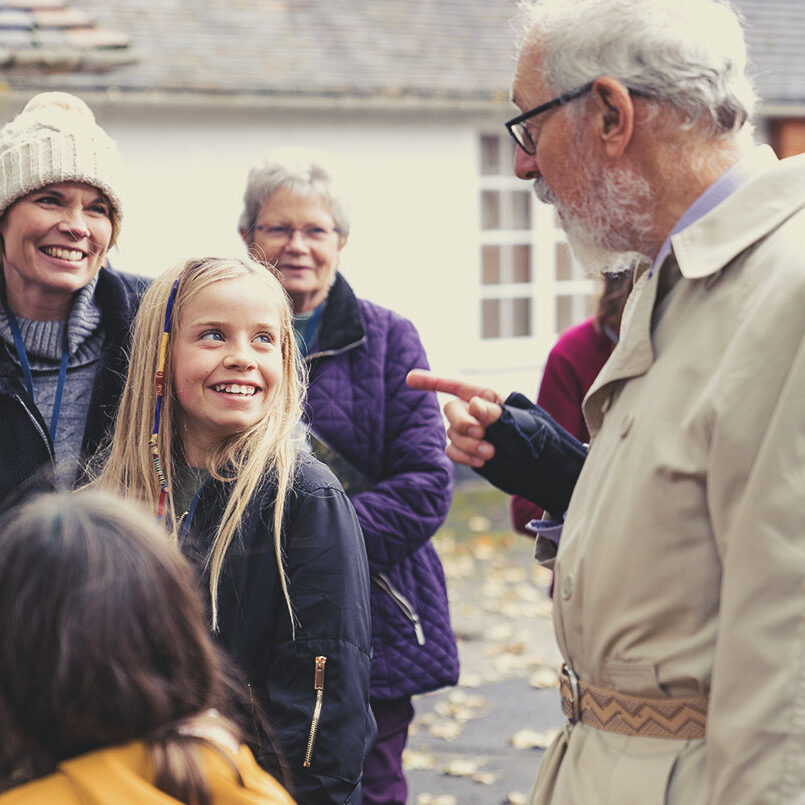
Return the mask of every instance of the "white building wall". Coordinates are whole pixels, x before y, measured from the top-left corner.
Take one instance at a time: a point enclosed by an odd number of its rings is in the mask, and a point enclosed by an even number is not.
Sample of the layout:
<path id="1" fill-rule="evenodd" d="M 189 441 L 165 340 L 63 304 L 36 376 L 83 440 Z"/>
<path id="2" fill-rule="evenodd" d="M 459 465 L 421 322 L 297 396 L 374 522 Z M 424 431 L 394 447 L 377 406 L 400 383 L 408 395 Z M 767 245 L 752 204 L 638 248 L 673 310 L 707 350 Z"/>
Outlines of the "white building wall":
<path id="1" fill-rule="evenodd" d="M 272 149 L 290 146 L 316 147 L 328 153 L 339 176 L 339 187 L 351 210 L 352 232 L 342 255 L 342 270 L 358 294 L 402 313 L 417 325 L 434 371 L 506 392 L 516 388 L 534 396 L 552 336 L 484 341 L 480 338 L 479 132 L 502 129 L 497 115 L 472 117 L 458 113 L 390 113 L 363 111 L 256 110 L 219 104 L 195 107 L 145 106 L 89 101 L 99 123 L 116 139 L 128 168 L 124 222 L 119 243 L 109 256 L 115 268 L 151 276 L 190 256 L 246 254 L 236 227 L 248 168 Z M 0 125 L 15 117 L 24 103 L 0 103 Z M 551 306 L 537 299 L 535 310 Z"/>
<path id="2" fill-rule="evenodd" d="M 513 352 L 504 342 L 482 342 L 479 336 L 478 200 L 477 127 L 471 122 L 438 116 L 416 121 L 395 116 L 343 115 L 211 108 L 205 109 L 144 109 L 96 108 L 99 123 L 116 139 L 128 165 L 130 177 L 123 230 L 113 264 L 121 269 L 152 276 L 188 256 L 246 253 L 236 229 L 248 167 L 272 149 L 289 146 L 316 147 L 328 152 L 339 175 L 339 187 L 351 210 L 352 231 L 342 254 L 342 270 L 358 294 L 405 314 L 417 326 L 434 369 L 445 374 L 492 385 L 505 392 L 516 386 L 534 394 L 545 355 L 519 342 Z"/>

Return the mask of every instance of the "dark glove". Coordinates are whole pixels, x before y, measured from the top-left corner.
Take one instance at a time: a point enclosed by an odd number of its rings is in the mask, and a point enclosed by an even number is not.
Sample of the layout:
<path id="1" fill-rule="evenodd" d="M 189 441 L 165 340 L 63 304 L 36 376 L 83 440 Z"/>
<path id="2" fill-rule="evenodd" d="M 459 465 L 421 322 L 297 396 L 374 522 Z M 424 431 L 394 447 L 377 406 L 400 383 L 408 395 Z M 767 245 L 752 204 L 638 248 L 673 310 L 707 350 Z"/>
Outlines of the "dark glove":
<path id="1" fill-rule="evenodd" d="M 515 392 L 505 401 L 500 419 L 486 429 L 485 437 L 495 448 L 495 456 L 475 471 L 497 487 L 508 493 L 522 496 L 557 516 L 563 515 L 567 508 L 574 488 L 587 454 L 587 447 L 562 427 L 543 410 L 523 395 Z"/>

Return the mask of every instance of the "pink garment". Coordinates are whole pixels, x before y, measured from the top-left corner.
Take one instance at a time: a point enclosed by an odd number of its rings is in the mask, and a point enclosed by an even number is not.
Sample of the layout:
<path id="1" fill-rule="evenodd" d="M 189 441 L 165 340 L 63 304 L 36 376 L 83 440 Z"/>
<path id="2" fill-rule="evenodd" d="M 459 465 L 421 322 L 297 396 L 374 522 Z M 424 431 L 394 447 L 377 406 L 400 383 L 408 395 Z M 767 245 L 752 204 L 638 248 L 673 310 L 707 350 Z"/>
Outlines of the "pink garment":
<path id="1" fill-rule="evenodd" d="M 549 354 L 546 364 L 537 400 L 538 404 L 569 432 L 585 443 L 589 440 L 589 434 L 582 412 L 581 405 L 586 393 L 612 352 L 613 342 L 606 334 L 597 330 L 594 319 L 590 318 L 582 323 L 569 329 L 563 333 Z M 524 526 L 531 520 L 542 517 L 543 511 L 539 506 L 518 496 L 512 496 L 511 515 L 514 528 L 521 533 L 533 536 Z M 564 513 L 552 513 L 558 516 Z"/>

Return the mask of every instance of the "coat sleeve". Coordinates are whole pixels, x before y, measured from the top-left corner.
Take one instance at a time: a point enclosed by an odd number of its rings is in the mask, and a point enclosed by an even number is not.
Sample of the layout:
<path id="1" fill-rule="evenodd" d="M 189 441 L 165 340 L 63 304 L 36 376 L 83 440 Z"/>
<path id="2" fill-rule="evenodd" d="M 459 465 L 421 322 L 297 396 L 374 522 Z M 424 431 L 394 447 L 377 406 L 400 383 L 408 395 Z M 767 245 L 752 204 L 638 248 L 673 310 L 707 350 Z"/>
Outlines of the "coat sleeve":
<path id="1" fill-rule="evenodd" d="M 429 368 L 424 349 L 413 325 L 405 319 L 396 318 L 388 331 L 384 375 L 385 416 L 384 429 L 384 457 L 382 477 L 369 488 L 351 497 L 364 534 L 371 572 L 382 571 L 394 566 L 430 539 L 445 519 L 451 503 L 453 482 L 452 466 L 444 451 L 446 444 L 445 429 L 435 392 L 425 393 L 409 388 L 404 381 L 408 371 L 415 368 Z"/>
<path id="2" fill-rule="evenodd" d="M 559 516 L 565 512 L 587 454 L 586 447 L 551 418 L 545 411 L 515 391 L 507 398 L 501 418 L 486 430 L 486 439 L 496 447 L 496 455 L 476 471 L 494 485 L 506 492 L 520 496 Z"/>
<path id="3" fill-rule="evenodd" d="M 556 346 L 549 352 L 536 404 L 572 435 L 582 441 L 589 439 L 583 416 L 581 404 L 587 389 L 572 363 Z M 512 523 L 516 530 L 533 537 L 533 533 L 526 530 L 525 526 L 530 520 L 542 518 L 544 512 L 543 508 L 518 495 L 513 495 L 511 503 Z"/>
<path id="4" fill-rule="evenodd" d="M 301 805 L 360 802 L 360 785 L 363 763 L 377 731 L 369 705 L 369 690 L 371 649 L 368 570 L 363 540 L 354 510 L 342 490 L 332 485 L 306 492 L 286 528 L 285 557 L 291 599 L 297 622 L 295 640 L 291 635 L 289 618 L 281 611 L 270 653 L 265 693 L 269 724 L 286 759 L 295 798 Z M 326 658 L 317 680 L 317 658 Z"/>
<path id="5" fill-rule="evenodd" d="M 762 305 L 777 312 L 747 323 L 748 336 L 736 345 L 736 356 L 718 380 L 723 391 L 714 418 L 707 497 L 714 537 L 722 564 L 720 604 L 706 737 L 710 794 L 706 800 L 714 805 L 782 804 L 801 801 L 805 787 L 805 526 L 805 351 L 800 298 L 786 313 L 770 303 Z"/>

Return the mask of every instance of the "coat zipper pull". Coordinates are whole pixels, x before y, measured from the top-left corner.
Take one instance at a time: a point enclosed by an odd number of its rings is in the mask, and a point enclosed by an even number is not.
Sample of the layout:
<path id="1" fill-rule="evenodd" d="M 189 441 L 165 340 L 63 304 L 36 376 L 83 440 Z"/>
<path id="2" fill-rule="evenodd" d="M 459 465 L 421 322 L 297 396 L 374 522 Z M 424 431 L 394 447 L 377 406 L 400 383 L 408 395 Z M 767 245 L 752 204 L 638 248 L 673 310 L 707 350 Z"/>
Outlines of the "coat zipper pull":
<path id="1" fill-rule="evenodd" d="M 395 588 L 387 574 L 380 572 L 372 574 L 372 581 L 385 591 L 404 615 L 411 623 L 414 629 L 415 635 L 418 645 L 425 645 L 426 639 L 424 631 L 419 617 L 410 601 L 398 590 Z"/>
<path id="2" fill-rule="evenodd" d="M 421 625 L 420 619 L 416 613 L 412 613 L 412 618 L 417 642 L 420 646 L 425 645 L 426 640 L 425 639 L 424 631 Z"/>
<path id="3" fill-rule="evenodd" d="M 323 701 L 324 684 L 326 656 L 316 656 L 315 661 L 314 684 L 314 689 L 316 693 L 316 700 L 313 713 L 307 747 L 303 764 L 306 768 L 310 767 Z"/>

